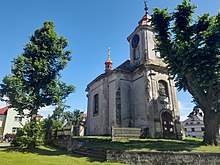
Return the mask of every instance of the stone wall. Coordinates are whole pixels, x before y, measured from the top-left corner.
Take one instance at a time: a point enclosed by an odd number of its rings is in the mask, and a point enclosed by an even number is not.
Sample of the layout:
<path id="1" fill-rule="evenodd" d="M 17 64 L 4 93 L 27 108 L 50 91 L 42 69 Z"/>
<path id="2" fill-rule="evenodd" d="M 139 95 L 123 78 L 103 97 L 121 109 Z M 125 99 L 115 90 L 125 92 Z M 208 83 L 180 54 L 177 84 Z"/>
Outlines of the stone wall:
<path id="1" fill-rule="evenodd" d="M 139 151 L 119 151 L 107 150 L 109 151 L 103 150 L 89 149 L 85 147 L 87 143 L 103 141 L 103 139 L 87 138 L 68 138 L 66 139 L 55 139 L 53 140 L 53 144 L 61 148 L 63 148 L 71 152 L 82 154 L 90 156 L 99 156 L 103 157 L 103 160 L 106 160 L 110 162 L 118 162 L 135 165 L 220 165 L 220 153 L 196 152 L 161 152 Z M 101 151 L 99 152 L 97 154 L 97 151 Z M 105 139 L 108 141 L 110 140 Z"/>
<path id="2" fill-rule="evenodd" d="M 105 139 L 89 138 L 73 138 L 65 137 L 67 138 L 59 139 L 53 139 L 52 141 L 53 145 L 54 145 L 61 148 L 68 150 L 66 151 L 71 151 L 79 149 L 85 148 L 86 144 L 92 143 L 93 142 L 97 143 L 102 142 L 106 140 L 106 141 L 110 141 L 109 139 Z"/>
<path id="3" fill-rule="evenodd" d="M 119 162 L 128 164 L 143 165 L 219 165 L 220 163 L 220 153 L 211 153 L 199 152 L 195 153 L 175 152 L 158 152 L 138 151 L 107 151 L 107 161 L 114 162 Z"/>

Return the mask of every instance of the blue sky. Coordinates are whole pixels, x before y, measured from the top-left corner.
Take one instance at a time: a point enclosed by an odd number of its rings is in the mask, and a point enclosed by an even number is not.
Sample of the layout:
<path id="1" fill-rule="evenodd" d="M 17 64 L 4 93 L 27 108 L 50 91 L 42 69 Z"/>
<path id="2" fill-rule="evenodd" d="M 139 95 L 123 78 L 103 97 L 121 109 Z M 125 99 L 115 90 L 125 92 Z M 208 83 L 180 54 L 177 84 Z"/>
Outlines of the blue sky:
<path id="1" fill-rule="evenodd" d="M 116 67 L 129 58 L 129 45 L 126 38 L 131 34 L 144 14 L 144 7 L 143 0 L 56 0 L 39 0 L 35 1 L 25 0 L 1 0 L 0 11 L 0 18 L 1 22 L 0 31 L 0 57 L 1 61 L 0 70 L 0 82 L 6 74 L 10 74 L 11 61 L 23 52 L 23 46 L 29 42 L 29 38 L 37 28 L 41 28 L 44 21 L 53 21 L 55 24 L 55 30 L 59 36 L 64 36 L 69 42 L 68 49 L 72 50 L 72 60 L 64 71 L 62 71 L 63 80 L 68 83 L 76 85 L 76 92 L 69 96 L 66 103 L 71 106 L 70 110 L 77 109 L 86 111 L 87 105 L 87 100 L 85 91 L 87 84 L 100 74 L 104 72 L 104 63 L 107 58 L 107 49 L 111 46 L 111 58 L 113 62 L 113 67 Z M 207 12 L 213 15 L 217 13 L 220 5 L 220 1 L 212 0 L 192 0 L 192 2 L 198 6 L 195 15 L 201 14 Z M 178 95 L 180 111 L 183 120 L 192 108 L 191 97 L 188 93 L 180 92 Z M 174 7 L 182 1 L 180 0 L 166 0 L 162 1 L 156 0 L 148 0 L 149 12 L 152 13 L 152 9 L 157 7 L 162 8 L 168 8 L 172 11 Z M 53 108 L 47 107 L 40 111 L 44 116 L 52 111 Z M 5 106 L 1 102 L 0 107 Z"/>

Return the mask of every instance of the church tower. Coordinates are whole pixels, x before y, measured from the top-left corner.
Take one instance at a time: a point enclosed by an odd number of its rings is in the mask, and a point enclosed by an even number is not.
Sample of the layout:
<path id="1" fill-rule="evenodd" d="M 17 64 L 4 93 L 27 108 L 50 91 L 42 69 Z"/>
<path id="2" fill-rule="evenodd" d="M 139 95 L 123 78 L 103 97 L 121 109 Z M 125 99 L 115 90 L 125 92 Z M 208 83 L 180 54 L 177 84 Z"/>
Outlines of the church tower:
<path id="1" fill-rule="evenodd" d="M 130 43 L 130 55 L 131 65 L 134 67 L 136 67 L 147 62 L 151 62 L 155 61 L 159 59 L 159 52 L 157 52 L 153 49 L 155 48 L 154 35 L 150 20 L 152 18 L 151 17 L 148 13 L 148 8 L 145 2 L 145 14 L 142 18 L 138 23 L 138 25 L 132 34 L 127 38 L 129 43 Z"/>
<path id="2" fill-rule="evenodd" d="M 175 138 L 181 139 L 179 116 L 178 102 L 177 100 L 175 84 L 173 78 L 169 73 L 166 65 L 160 57 L 159 52 L 155 51 L 155 36 L 150 21 L 151 17 L 148 13 L 148 8 L 145 1 L 145 14 L 139 22 L 133 33 L 127 38 L 130 46 L 130 65 L 133 70 L 132 77 L 132 97 L 131 99 L 133 103 L 132 110 L 134 118 L 132 119 L 134 127 L 146 127 L 148 131 L 150 137 L 154 137 Z M 145 100 L 140 101 L 141 98 L 145 98 Z"/>

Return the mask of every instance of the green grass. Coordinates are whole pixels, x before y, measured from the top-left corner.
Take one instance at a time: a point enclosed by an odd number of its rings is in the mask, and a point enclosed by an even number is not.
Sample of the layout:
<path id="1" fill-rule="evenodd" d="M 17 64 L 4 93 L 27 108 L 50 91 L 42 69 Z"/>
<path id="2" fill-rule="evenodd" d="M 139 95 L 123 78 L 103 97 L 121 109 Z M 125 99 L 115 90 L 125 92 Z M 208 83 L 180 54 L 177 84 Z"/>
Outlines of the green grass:
<path id="1" fill-rule="evenodd" d="M 10 147 L 8 148 L 0 148 L 0 164 L 5 165 L 56 165 L 100 165 L 98 164 L 107 165 L 121 165 L 118 163 L 114 163 L 104 162 L 95 158 L 87 157 L 82 157 L 77 155 L 66 153 L 68 152 L 58 150 L 53 148 L 45 147 L 41 147 L 37 149 L 32 150 L 22 149 L 18 149 Z"/>
<path id="2" fill-rule="evenodd" d="M 86 157 L 80 156 L 73 154 L 68 153 L 65 151 L 60 150 L 49 147 L 40 147 L 34 150 L 22 149 L 17 149 L 13 147 L 7 148 L 0 148 L 0 163 L 4 165 L 64 165 L 97 165 L 101 164 L 106 165 L 120 165 L 119 163 L 115 163 L 103 162 L 102 160 L 92 157 Z M 124 140 L 112 142 L 108 137 L 84 137 L 85 139 L 92 138 L 98 138 L 98 141 L 92 141 L 85 146 L 89 148 L 112 150 L 131 150 L 154 151 L 167 151 L 188 152 L 220 152 L 220 146 L 206 146 L 202 145 L 202 139 L 189 138 L 182 140 L 177 140 L 155 139 L 142 139 Z"/>
<path id="3" fill-rule="evenodd" d="M 142 139 L 126 140 L 114 141 L 114 142 L 109 140 L 109 141 L 104 140 L 100 142 L 92 142 L 86 145 L 86 147 L 91 148 L 101 149 L 112 150 L 135 150 L 154 151 L 172 151 L 181 152 L 179 151 L 186 152 L 220 152 L 220 146 L 206 146 L 202 145 L 202 139 L 192 138 L 187 138 L 183 140 L 178 140 L 158 139 Z"/>

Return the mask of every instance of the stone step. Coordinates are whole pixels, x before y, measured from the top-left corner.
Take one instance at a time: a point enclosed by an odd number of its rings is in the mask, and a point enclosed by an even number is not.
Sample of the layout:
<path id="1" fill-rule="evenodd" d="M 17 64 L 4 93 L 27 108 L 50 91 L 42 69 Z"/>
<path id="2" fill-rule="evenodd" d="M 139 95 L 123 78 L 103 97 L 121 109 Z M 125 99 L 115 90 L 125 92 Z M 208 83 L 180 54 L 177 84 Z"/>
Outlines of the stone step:
<path id="1" fill-rule="evenodd" d="M 79 149 L 71 151 L 73 152 L 73 153 L 85 156 L 94 157 L 99 158 L 105 160 L 106 158 L 106 151 L 102 150 L 87 149 Z"/>
<path id="2" fill-rule="evenodd" d="M 140 134 L 117 134 L 117 137 L 135 137 L 139 138 L 140 136 Z"/>

